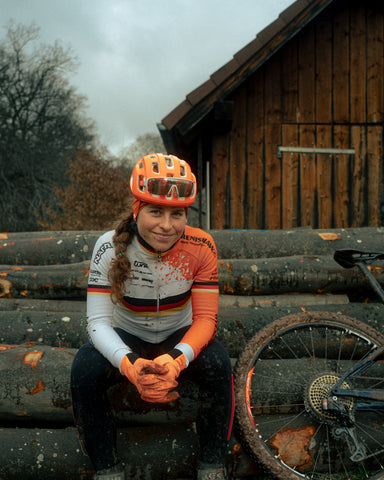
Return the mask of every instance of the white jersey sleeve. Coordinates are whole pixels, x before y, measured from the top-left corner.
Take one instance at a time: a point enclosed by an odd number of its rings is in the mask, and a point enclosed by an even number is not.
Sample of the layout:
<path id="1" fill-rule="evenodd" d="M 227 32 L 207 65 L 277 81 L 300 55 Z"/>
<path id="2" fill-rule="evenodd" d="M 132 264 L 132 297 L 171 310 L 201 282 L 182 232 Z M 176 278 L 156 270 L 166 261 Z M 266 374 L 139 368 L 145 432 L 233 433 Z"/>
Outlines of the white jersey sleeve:
<path id="1" fill-rule="evenodd" d="M 112 239 L 114 231 L 110 231 L 101 236 L 97 241 L 95 245 L 90 266 L 87 297 L 87 331 L 91 341 L 98 351 L 112 363 L 116 368 L 120 368 L 121 361 L 126 354 L 132 351 L 123 341 L 113 328 L 112 324 L 113 314 L 115 306 L 111 299 L 110 294 L 111 290 L 108 275 L 111 262 L 114 257 L 114 251 Z"/>

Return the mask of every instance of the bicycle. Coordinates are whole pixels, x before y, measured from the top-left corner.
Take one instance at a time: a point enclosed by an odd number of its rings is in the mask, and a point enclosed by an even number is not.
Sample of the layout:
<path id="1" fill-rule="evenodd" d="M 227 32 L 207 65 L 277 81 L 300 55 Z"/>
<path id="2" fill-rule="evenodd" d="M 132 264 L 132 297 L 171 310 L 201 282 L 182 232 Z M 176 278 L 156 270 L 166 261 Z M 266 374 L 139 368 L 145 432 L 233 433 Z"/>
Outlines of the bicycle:
<path id="1" fill-rule="evenodd" d="M 240 442 L 251 458 L 272 478 L 283 480 L 311 479 L 318 480 L 365 479 L 384 480 L 384 336 L 369 325 L 345 315 L 326 312 L 304 312 L 299 314 L 288 315 L 271 323 L 252 338 L 236 363 L 234 376 L 235 386 L 235 424 Z M 335 260 L 345 268 L 359 267 L 384 304 L 384 291 L 367 267 L 374 261 L 384 259 L 384 253 L 369 253 L 356 250 L 337 250 L 334 255 Z"/>

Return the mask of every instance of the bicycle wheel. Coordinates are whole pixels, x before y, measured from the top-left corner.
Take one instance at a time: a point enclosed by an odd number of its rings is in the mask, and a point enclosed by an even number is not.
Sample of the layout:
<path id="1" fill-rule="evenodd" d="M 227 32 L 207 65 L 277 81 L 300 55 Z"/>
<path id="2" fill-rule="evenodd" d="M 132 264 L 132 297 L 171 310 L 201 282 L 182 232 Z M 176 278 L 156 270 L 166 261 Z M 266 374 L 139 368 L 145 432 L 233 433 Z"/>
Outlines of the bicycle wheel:
<path id="1" fill-rule="evenodd" d="M 367 325 L 355 319 L 341 315 L 324 312 L 308 312 L 301 314 L 286 316 L 272 323 L 257 334 L 249 343 L 237 362 L 234 375 L 235 393 L 235 423 L 239 440 L 252 459 L 260 465 L 273 478 L 284 480 L 306 479 L 323 480 L 368 479 L 384 479 L 384 402 L 380 402 L 382 409 L 373 409 L 354 397 L 339 397 L 339 401 L 354 423 L 347 425 L 340 415 L 333 411 L 325 410 L 323 400 L 330 397 L 330 390 L 345 371 L 374 349 L 384 343 L 384 336 Z M 342 388 L 364 388 L 373 391 L 384 387 L 384 361 L 377 361 L 361 375 L 346 378 Z"/>

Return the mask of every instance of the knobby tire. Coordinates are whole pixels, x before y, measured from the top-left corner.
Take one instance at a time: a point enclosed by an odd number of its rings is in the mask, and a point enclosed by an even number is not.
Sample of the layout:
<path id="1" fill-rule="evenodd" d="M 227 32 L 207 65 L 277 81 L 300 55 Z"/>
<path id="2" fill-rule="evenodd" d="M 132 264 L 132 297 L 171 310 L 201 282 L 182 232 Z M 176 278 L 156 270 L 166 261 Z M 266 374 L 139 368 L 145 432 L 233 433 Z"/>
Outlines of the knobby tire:
<path id="1" fill-rule="evenodd" d="M 384 336 L 365 323 L 346 316 L 327 312 L 308 312 L 300 314 L 289 315 L 272 323 L 253 337 L 237 361 L 234 374 L 235 390 L 235 425 L 239 439 L 250 456 L 272 478 L 279 480 L 311 479 L 316 480 L 337 480 L 384 479 L 384 412 L 363 412 L 354 399 L 346 398 L 343 405 L 354 414 L 358 435 L 358 445 L 362 445 L 369 458 L 358 462 L 351 461 L 350 457 L 356 450 L 354 446 L 348 448 L 346 436 L 340 435 L 339 417 L 322 409 L 323 395 L 351 365 L 374 348 L 384 344 Z M 384 362 L 378 362 L 367 371 L 364 378 L 347 379 L 346 388 L 384 388 Z"/>

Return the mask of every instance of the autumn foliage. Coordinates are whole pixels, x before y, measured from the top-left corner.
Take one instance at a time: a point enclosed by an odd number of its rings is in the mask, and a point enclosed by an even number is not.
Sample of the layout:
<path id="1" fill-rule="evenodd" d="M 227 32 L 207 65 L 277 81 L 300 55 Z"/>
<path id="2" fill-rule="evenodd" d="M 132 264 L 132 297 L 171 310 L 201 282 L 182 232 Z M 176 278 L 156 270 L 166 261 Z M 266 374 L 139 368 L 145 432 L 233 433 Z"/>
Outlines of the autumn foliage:
<path id="1" fill-rule="evenodd" d="M 130 172 L 123 167 L 114 168 L 107 162 L 83 150 L 74 160 L 69 162 L 67 173 L 69 180 L 68 186 L 64 188 L 54 186 L 54 194 L 58 197 L 57 212 L 48 207 L 47 211 L 49 220 L 38 220 L 39 226 L 46 230 L 104 230 L 110 228 L 124 210 L 128 208 L 130 197 L 129 180 Z"/>

